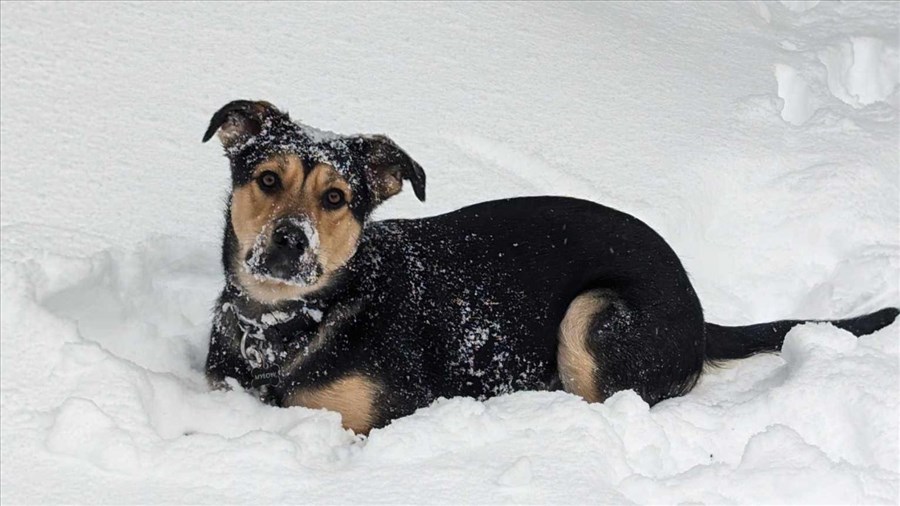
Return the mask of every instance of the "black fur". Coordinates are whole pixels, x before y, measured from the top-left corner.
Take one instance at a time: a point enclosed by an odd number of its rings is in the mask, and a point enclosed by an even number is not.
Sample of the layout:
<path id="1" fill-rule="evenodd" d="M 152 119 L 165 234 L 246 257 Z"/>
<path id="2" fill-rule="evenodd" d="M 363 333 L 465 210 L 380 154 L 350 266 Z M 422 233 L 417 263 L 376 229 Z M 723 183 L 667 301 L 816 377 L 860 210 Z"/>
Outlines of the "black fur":
<path id="1" fill-rule="evenodd" d="M 742 327 L 725 327 L 704 322 L 701 304 L 677 255 L 655 231 L 633 216 L 592 202 L 560 197 L 534 197 L 487 202 L 431 218 L 367 223 L 357 252 L 327 287 L 301 301 L 285 301 L 276 306 L 261 305 L 242 293 L 233 276 L 234 234 L 227 219 L 223 256 L 228 282 L 217 307 L 207 366 L 210 382 L 221 383 L 227 375 L 249 388 L 252 379 L 247 361 L 241 357 L 239 343 L 245 328 L 238 324 L 236 313 L 260 322 L 277 311 L 297 317 L 262 329 L 285 373 L 278 385 L 266 388 L 265 400 L 279 405 L 296 390 L 326 385 L 350 374 L 361 374 L 380 385 L 372 426 L 380 426 L 442 397 L 469 396 L 482 399 L 511 391 L 558 388 L 557 356 L 559 325 L 571 301 L 584 291 L 600 289 L 611 296 L 611 304 L 592 322 L 589 347 L 601 370 L 597 378 L 602 398 L 622 389 L 633 389 L 650 404 L 685 393 L 693 387 L 706 360 L 735 358 L 779 349 L 787 330 L 801 321 L 785 321 Z M 365 207 L 354 215 L 364 224 L 376 202 L 369 194 L 368 172 L 358 169 L 371 161 L 371 148 L 328 152 L 328 160 L 340 167 Z M 867 316 L 834 323 L 860 336 L 891 323 L 898 311 L 892 308 Z M 416 162 L 406 163 L 403 173 L 424 199 L 424 173 Z M 321 147 L 310 148 L 300 127 L 287 144 L 304 156 L 324 152 Z M 256 156 L 232 151 L 232 164 L 245 165 Z M 324 326 L 328 336 L 319 348 L 307 348 Z M 295 371 L 286 365 L 301 354 L 307 358 Z M 249 149 L 264 152 L 266 144 L 258 142 Z M 278 126 L 290 135 L 290 126 Z"/>
<path id="2" fill-rule="evenodd" d="M 737 327 L 726 327 L 710 323 L 705 326 L 707 339 L 706 356 L 708 360 L 744 358 L 759 352 L 780 350 L 785 334 L 796 325 L 809 322 L 816 322 L 816 320 L 784 320 L 773 322 Z M 848 319 L 824 321 L 859 336 L 872 333 L 892 323 L 900 313 L 897 308 L 885 308 L 870 314 Z"/>

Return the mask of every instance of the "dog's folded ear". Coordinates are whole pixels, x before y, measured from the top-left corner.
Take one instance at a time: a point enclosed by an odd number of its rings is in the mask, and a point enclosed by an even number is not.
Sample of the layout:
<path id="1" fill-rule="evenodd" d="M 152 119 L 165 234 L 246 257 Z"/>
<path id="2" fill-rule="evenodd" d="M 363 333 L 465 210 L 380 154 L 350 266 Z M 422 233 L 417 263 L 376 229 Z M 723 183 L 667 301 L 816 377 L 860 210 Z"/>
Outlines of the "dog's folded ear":
<path id="1" fill-rule="evenodd" d="M 421 166 L 388 137 L 381 135 L 365 135 L 356 137 L 357 145 L 360 149 L 359 155 L 365 163 L 370 174 L 372 185 L 377 203 L 381 202 L 401 191 L 404 178 L 411 182 L 416 197 L 421 201 L 425 201 L 425 186 L 426 178 L 425 173 Z"/>
<path id="2" fill-rule="evenodd" d="M 227 104 L 217 111 L 212 117 L 202 140 L 206 142 L 217 132 L 222 144 L 227 148 L 234 145 L 239 141 L 243 141 L 259 133 L 263 122 L 268 115 L 282 114 L 271 103 L 260 101 L 236 100 Z"/>

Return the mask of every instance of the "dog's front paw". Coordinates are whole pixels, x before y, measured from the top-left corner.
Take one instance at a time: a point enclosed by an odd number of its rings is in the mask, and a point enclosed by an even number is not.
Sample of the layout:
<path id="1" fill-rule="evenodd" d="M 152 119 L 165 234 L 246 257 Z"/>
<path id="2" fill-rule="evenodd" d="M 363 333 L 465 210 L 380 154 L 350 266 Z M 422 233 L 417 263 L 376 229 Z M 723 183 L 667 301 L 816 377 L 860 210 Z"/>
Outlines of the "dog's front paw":
<path id="1" fill-rule="evenodd" d="M 234 382 L 233 378 L 229 378 L 222 376 L 209 375 L 208 373 L 206 377 L 208 386 L 211 391 L 229 391 L 233 389 L 231 382 L 227 381 L 230 379 Z"/>

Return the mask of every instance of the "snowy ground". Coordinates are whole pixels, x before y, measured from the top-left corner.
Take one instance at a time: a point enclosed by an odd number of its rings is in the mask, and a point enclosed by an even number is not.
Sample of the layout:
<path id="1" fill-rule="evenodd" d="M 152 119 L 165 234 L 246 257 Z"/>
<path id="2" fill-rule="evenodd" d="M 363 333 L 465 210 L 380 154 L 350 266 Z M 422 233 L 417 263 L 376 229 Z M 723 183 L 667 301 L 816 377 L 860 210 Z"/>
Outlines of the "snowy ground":
<path id="1" fill-rule="evenodd" d="M 495 197 L 555 193 L 590 198 L 635 214 L 655 227 L 683 257 L 712 322 L 739 324 L 788 317 L 842 317 L 900 303 L 900 164 L 898 158 L 898 25 L 900 3 L 725 3 L 217 4 L 2 3 L 0 203 L 2 314 L 0 332 L 0 494 L 4 503 L 256 503 L 283 502 L 326 503 L 898 503 L 899 323 L 859 340 L 829 325 L 803 325 L 790 332 L 781 355 L 757 356 L 708 373 L 692 394 L 649 408 L 630 391 L 595 406 L 563 393 L 522 392 L 481 403 L 463 398 L 440 401 L 363 439 L 341 429 L 338 414 L 266 407 L 242 392 L 207 393 L 202 374 L 211 304 L 222 282 L 218 261 L 223 201 L 228 189 L 227 166 L 219 147 L 198 142 L 213 111 L 233 98 L 267 99 L 314 126 L 342 132 L 387 132 L 426 168 L 429 184 L 427 205 L 404 193 L 383 208 L 380 217 L 422 217 Z"/>

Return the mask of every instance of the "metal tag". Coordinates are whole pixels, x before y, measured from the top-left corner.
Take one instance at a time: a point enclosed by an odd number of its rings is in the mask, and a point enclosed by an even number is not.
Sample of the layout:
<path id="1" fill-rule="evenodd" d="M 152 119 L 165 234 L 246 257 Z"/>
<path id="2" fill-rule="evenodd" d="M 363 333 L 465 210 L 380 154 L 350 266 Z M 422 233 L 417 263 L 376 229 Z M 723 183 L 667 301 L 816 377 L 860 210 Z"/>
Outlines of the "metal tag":
<path id="1" fill-rule="evenodd" d="M 251 371 L 252 378 L 251 385 L 254 388 L 260 388 L 266 386 L 277 386 L 280 382 L 280 368 L 276 365 L 272 365 L 268 367 L 258 368 Z"/>

